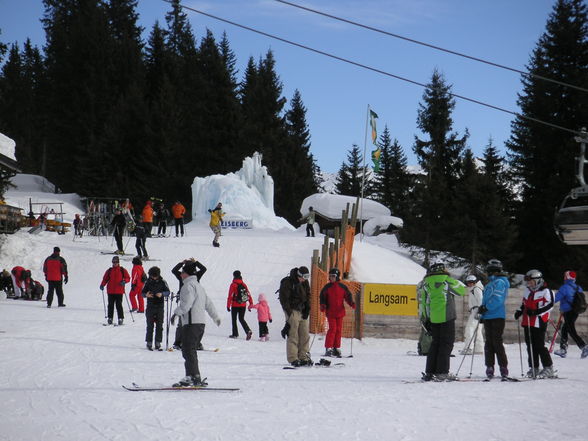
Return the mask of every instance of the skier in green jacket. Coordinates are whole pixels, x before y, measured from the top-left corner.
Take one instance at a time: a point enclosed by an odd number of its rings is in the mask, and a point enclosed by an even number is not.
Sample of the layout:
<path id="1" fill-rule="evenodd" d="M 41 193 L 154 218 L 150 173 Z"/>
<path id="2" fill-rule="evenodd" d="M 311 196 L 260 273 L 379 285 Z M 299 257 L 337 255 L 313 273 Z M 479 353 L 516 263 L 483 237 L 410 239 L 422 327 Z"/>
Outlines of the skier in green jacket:
<path id="1" fill-rule="evenodd" d="M 450 277 L 443 262 L 436 262 L 431 265 L 427 274 L 420 285 L 419 294 L 419 309 L 421 316 L 421 320 L 432 336 L 432 341 L 430 349 L 427 355 L 426 369 L 422 379 L 428 381 L 432 380 L 443 381 L 449 378 L 450 357 L 455 339 L 455 321 L 456 317 L 455 296 L 464 296 L 466 292 L 464 284 L 457 280 Z"/>

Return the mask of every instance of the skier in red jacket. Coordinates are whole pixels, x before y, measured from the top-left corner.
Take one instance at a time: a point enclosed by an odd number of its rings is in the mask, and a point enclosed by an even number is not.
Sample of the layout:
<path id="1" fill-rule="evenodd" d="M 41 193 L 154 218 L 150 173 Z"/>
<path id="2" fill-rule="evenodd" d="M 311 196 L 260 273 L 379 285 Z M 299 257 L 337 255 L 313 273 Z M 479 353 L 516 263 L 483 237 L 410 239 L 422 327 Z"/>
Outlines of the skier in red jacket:
<path id="1" fill-rule="evenodd" d="M 107 287 L 108 303 L 108 323 L 109 325 L 113 323 L 114 308 L 116 304 L 118 320 L 118 325 L 122 325 L 124 320 L 124 313 L 122 303 L 122 299 L 125 293 L 125 284 L 130 281 L 130 276 L 126 269 L 120 266 L 119 257 L 115 255 L 112 259 L 112 267 L 107 270 L 100 285 L 100 290 L 104 290 L 105 285 Z"/>
<path id="2" fill-rule="evenodd" d="M 132 261 L 133 264 L 131 280 L 131 290 L 129 295 L 131 306 L 131 312 L 144 313 L 144 300 L 142 294 L 142 290 L 147 278 L 143 267 L 141 258 L 135 257 Z"/>
<path id="3" fill-rule="evenodd" d="M 336 268 L 332 268 L 329 272 L 329 282 L 322 289 L 320 295 L 320 308 L 322 312 L 326 312 L 329 327 L 325 340 L 326 356 L 332 356 L 341 357 L 340 351 L 343 319 L 346 314 L 344 306 L 344 301 L 355 310 L 355 306 L 352 295 L 347 286 L 340 282 L 340 271 Z"/>
<path id="4" fill-rule="evenodd" d="M 57 294 L 58 302 L 58 307 L 65 307 L 63 289 L 63 284 L 68 284 L 68 274 L 66 261 L 60 256 L 60 247 L 54 247 L 53 254 L 46 258 L 43 267 L 43 271 L 45 275 L 45 278 L 48 283 L 47 304 L 47 308 L 51 308 L 54 292 Z"/>
<path id="5" fill-rule="evenodd" d="M 227 301 L 227 311 L 231 312 L 232 324 L 232 333 L 229 338 L 238 338 L 237 316 L 241 325 L 246 333 L 246 339 L 251 340 L 252 332 L 244 318 L 247 302 L 249 302 L 249 311 L 253 304 L 253 300 L 248 289 L 247 285 L 243 282 L 241 272 L 237 270 L 233 272 L 233 280 L 230 286 Z"/>

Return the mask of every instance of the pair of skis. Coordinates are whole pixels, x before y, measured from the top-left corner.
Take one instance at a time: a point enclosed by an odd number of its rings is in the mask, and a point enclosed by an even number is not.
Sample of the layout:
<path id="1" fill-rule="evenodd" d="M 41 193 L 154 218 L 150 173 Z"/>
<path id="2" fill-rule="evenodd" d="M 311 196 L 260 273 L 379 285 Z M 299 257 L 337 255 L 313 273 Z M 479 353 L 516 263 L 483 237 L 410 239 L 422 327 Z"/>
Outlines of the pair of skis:
<path id="1" fill-rule="evenodd" d="M 239 388 L 210 387 L 206 386 L 189 386 L 183 387 L 161 386 L 141 386 L 135 383 L 132 383 L 132 386 L 122 386 L 125 390 L 132 391 L 211 391 L 209 392 L 215 391 L 230 392 L 239 391 Z"/>

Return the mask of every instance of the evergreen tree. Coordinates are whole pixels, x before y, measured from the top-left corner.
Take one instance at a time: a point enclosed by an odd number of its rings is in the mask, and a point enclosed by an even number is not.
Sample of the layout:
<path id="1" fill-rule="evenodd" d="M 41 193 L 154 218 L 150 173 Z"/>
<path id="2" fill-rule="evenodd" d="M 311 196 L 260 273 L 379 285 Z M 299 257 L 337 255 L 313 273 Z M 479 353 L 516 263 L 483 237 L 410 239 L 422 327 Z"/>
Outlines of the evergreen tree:
<path id="1" fill-rule="evenodd" d="M 579 148 L 572 135 L 526 119 L 532 118 L 573 129 L 579 129 L 587 124 L 588 116 L 585 94 L 562 85 L 544 81 L 535 77 L 522 77 L 523 91 L 519 96 L 518 104 L 524 117 L 517 117 L 512 123 L 512 133 L 507 145 L 510 155 L 510 165 L 521 195 L 520 203 L 516 206 L 516 215 L 519 234 L 517 249 L 521 250 L 522 256 L 515 269 L 522 272 L 538 267 L 548 277 L 559 281 L 563 270 L 567 268 L 588 271 L 588 253 L 584 247 L 571 247 L 558 242 L 552 226 L 553 210 L 573 187 L 577 186 L 574 167 Z M 588 88 L 588 30 L 587 7 L 583 0 L 558 0 L 549 17 L 544 34 L 540 38 L 531 56 L 528 66 L 529 73 Z"/>
<path id="2" fill-rule="evenodd" d="M 361 196 L 361 190 L 363 175 L 363 156 L 359 148 L 356 144 L 353 144 L 347 155 L 346 162 L 343 163 L 338 172 L 335 189 L 337 194 L 349 196 Z M 364 197 L 368 197 L 370 194 L 364 190 Z M 366 185 L 369 183 L 366 175 Z"/>

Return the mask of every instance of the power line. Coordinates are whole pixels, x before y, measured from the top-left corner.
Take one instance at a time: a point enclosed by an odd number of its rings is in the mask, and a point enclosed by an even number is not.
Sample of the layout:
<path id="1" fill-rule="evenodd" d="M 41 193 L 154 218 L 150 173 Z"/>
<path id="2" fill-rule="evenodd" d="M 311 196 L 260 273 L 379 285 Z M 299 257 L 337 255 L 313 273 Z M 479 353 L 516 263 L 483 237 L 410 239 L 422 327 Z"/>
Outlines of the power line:
<path id="1" fill-rule="evenodd" d="M 526 77 L 531 77 L 553 83 L 588 93 L 588 89 L 550 78 L 524 71 L 480 58 L 472 56 L 431 44 L 406 37 L 373 27 L 356 22 L 336 16 L 287 1 L 283 0 L 274 0 L 277 2 L 297 8 L 323 16 L 382 34 L 434 49 L 440 51 L 482 63 L 520 74 Z"/>
<path id="2" fill-rule="evenodd" d="M 429 87 L 426 84 L 400 76 L 335 55 L 270 34 L 208 13 L 191 7 L 180 4 L 182 8 L 199 14 L 255 33 L 295 46 L 327 57 L 371 71 L 425 88 Z M 571 129 L 521 114 L 507 109 L 454 93 L 448 92 L 451 97 L 460 99 L 509 114 L 544 125 L 578 135 L 579 131 Z M 162 0 L 171 4 L 172 0 Z"/>

